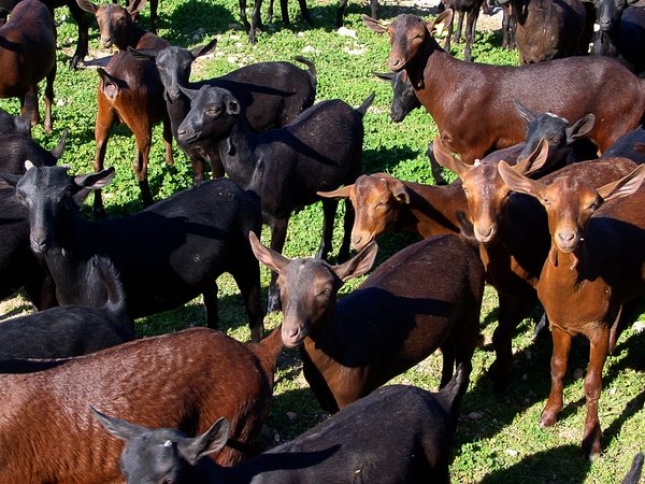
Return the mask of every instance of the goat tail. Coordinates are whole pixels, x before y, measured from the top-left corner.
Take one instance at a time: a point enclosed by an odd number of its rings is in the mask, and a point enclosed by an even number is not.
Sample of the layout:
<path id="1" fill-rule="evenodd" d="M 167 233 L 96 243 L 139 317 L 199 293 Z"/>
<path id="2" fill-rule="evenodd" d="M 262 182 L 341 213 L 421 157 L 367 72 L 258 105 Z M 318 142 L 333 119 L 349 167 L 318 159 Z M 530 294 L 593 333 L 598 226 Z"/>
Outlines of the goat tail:
<path id="1" fill-rule="evenodd" d="M 642 470 L 644 459 L 643 452 L 638 452 L 640 453 L 636 454 L 633 460 L 632 465 L 630 470 L 622 482 L 622 484 L 636 484 L 639 482 Z"/>
<path id="2" fill-rule="evenodd" d="M 454 423 L 456 424 L 458 413 L 463 395 L 466 393 L 469 384 L 472 365 L 468 362 L 462 362 L 458 364 L 456 373 L 449 383 L 438 393 L 437 398 L 446 412 L 450 415 Z"/>
<path id="3" fill-rule="evenodd" d="M 308 69 L 308 73 L 311 79 L 312 85 L 316 90 L 317 84 L 317 71 L 314 63 L 310 60 L 302 56 L 296 56 L 295 59 L 296 61 L 306 65 Z"/>
<path id="4" fill-rule="evenodd" d="M 356 111 L 360 113 L 361 117 L 363 117 L 373 102 L 375 97 L 375 92 L 372 92 L 363 102 L 356 110 Z"/>
<path id="5" fill-rule="evenodd" d="M 103 308 L 111 314 L 118 315 L 124 315 L 126 312 L 126 299 L 124 290 L 117 271 L 112 262 L 109 258 L 96 255 L 92 257 L 89 265 L 98 277 L 106 291 L 107 297 Z M 93 277 L 88 277 L 88 282 L 92 281 Z"/>

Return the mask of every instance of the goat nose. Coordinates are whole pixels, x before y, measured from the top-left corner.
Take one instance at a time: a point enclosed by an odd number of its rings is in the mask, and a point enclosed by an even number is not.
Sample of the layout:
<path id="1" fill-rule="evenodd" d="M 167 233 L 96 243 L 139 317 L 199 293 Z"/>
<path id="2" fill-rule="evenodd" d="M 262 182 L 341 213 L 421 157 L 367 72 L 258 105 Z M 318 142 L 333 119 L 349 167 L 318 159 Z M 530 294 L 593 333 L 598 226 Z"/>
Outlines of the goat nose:
<path id="1" fill-rule="evenodd" d="M 113 42 L 112 38 L 102 38 L 101 41 L 102 45 L 106 48 L 108 48 L 112 46 Z"/>
<path id="2" fill-rule="evenodd" d="M 37 254 L 41 254 L 46 252 L 48 247 L 48 245 L 45 239 L 39 238 L 32 238 L 34 237 L 30 238 L 30 245 L 33 252 Z"/>
<path id="3" fill-rule="evenodd" d="M 566 231 L 568 232 L 559 232 L 558 234 L 558 238 L 564 242 L 571 242 L 574 238 L 574 233 L 572 232 Z"/>
<path id="4" fill-rule="evenodd" d="M 494 225 L 480 226 L 478 225 L 475 230 L 476 238 L 481 242 L 489 242 L 492 237 L 494 233 Z"/>
<path id="5" fill-rule="evenodd" d="M 391 58 L 389 59 L 388 60 L 388 66 L 390 70 L 395 71 L 400 70 L 403 66 L 403 59 L 399 58 Z"/>

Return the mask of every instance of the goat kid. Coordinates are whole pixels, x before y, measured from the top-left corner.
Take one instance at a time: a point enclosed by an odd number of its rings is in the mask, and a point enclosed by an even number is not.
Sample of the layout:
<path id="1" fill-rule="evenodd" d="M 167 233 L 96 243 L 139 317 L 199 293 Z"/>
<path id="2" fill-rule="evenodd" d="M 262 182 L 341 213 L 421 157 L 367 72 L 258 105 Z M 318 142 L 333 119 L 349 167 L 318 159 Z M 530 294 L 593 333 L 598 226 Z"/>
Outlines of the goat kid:
<path id="1" fill-rule="evenodd" d="M 313 429 L 290 441 L 230 469 L 219 466 L 206 457 L 209 453 L 216 452 L 226 443 L 229 431 L 229 422 L 222 418 L 204 433 L 194 438 L 172 429 L 151 429 L 95 412 L 95 416 L 111 434 L 127 442 L 121 457 L 121 468 L 129 484 L 144 482 L 155 484 L 170 482 L 174 484 L 244 483 L 252 484 L 297 482 L 301 484 L 325 482 L 339 483 L 361 481 L 375 484 L 414 483 L 449 483 L 449 456 L 450 442 L 455 430 L 461 400 L 467 389 L 469 370 L 462 364 L 451 382 L 438 393 L 431 393 L 414 386 L 395 385 L 384 387 L 350 405 Z"/>
<path id="2" fill-rule="evenodd" d="M 621 317 L 622 306 L 645 294 L 643 271 L 645 267 L 645 218 L 641 209 L 645 201 L 645 188 L 639 189 L 645 177 L 645 166 L 641 165 L 629 174 L 617 181 L 595 188 L 582 177 L 561 175 L 548 186 L 519 174 L 505 163 L 500 163 L 499 172 L 505 183 L 513 190 L 536 198 L 546 210 L 551 238 L 551 247 L 536 287 L 539 298 L 547 314 L 553 338 L 553 352 L 551 360 L 551 391 L 541 417 L 541 426 L 553 426 L 563 406 L 562 390 L 572 336 L 582 334 L 590 341 L 590 361 L 584 384 L 587 410 L 582 447 L 585 456 L 594 456 L 601 452 L 601 429 L 598 415 L 598 406 L 602 385 L 602 372 L 607 355 L 614 349 L 619 330 L 616 323 Z"/>
<path id="3" fill-rule="evenodd" d="M 191 109 L 178 130 L 177 139 L 181 147 L 187 151 L 193 143 L 209 140 L 229 177 L 244 188 L 257 193 L 261 201 L 264 222 L 271 227 L 271 249 L 281 253 L 285 242 L 289 218 L 294 209 L 317 202 L 320 198 L 316 192 L 353 183 L 360 173 L 363 136 L 363 117 L 374 98 L 372 93 L 357 110 L 340 100 L 323 101 L 306 110 L 295 120 L 282 128 L 257 134 L 250 131 L 242 115 L 240 102 L 228 91 L 217 87 L 204 86 L 198 91 L 182 89 L 191 100 Z M 323 198 L 323 235 L 316 257 L 326 258 L 330 251 L 337 200 Z M 340 260 L 346 259 L 349 253 L 349 238 L 354 215 L 350 205 L 346 204 L 343 241 L 339 253 Z M 279 309 L 279 297 L 273 274 L 269 290 L 269 311 Z"/>
<path id="4" fill-rule="evenodd" d="M 284 314 L 282 337 L 286 347 L 300 347 L 304 375 L 323 409 L 333 413 L 364 396 L 441 348 L 443 355 L 441 386 L 445 386 L 452 376 L 454 363 L 463 364 L 470 371 L 471 359 L 479 337 L 479 315 L 484 283 L 483 267 L 472 247 L 457 237 L 447 235 L 418 242 L 397 253 L 385 262 L 355 291 L 337 302 L 336 294 L 345 281 L 364 274 L 371 268 L 377 253 L 376 243 L 370 243 L 356 256 L 343 264 L 334 266 L 320 259 L 289 259 L 264 246 L 251 234 L 251 245 L 258 260 L 277 273 Z"/>
<path id="5" fill-rule="evenodd" d="M 88 405 L 95 405 L 105 411 L 148 426 L 177 428 L 188 435 L 196 435 L 207 430 L 215 419 L 223 416 L 232 423 L 228 442 L 213 458 L 219 465 L 232 466 L 253 455 L 271 397 L 277 358 L 282 348 L 279 328 L 258 344 L 243 344 L 219 332 L 204 328 L 192 328 L 180 332 L 138 340 L 85 356 L 64 360 L 37 360 L 32 366 L 42 370 L 12 374 L 0 374 L 0 448 L 12 450 L 0 454 L 0 484 L 12 484 L 32 482 L 62 482 L 74 484 L 122 482 L 117 462 L 122 449 L 121 442 L 109 436 L 92 416 Z M 56 442 L 44 453 L 34 442 Z"/>

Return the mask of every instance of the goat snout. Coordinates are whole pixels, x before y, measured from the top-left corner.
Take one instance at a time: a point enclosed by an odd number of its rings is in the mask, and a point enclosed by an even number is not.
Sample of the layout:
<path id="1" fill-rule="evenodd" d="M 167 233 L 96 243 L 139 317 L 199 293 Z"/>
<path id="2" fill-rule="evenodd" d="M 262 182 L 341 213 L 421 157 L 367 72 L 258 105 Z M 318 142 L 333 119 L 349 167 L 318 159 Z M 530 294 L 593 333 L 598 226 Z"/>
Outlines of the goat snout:
<path id="1" fill-rule="evenodd" d="M 369 234 L 361 233 L 363 234 L 352 234 L 352 245 L 355 250 L 358 251 L 362 250 L 373 238 L 373 236 Z"/>
<path id="2" fill-rule="evenodd" d="M 390 117 L 393 122 L 398 123 L 402 121 L 405 117 L 406 113 L 402 111 L 391 111 L 390 116 Z"/>
<path id="3" fill-rule="evenodd" d="M 559 231 L 557 234 L 556 241 L 558 248 L 564 252 L 572 252 L 577 244 L 578 239 L 575 232 L 567 230 L 568 231 Z"/>
<path id="4" fill-rule="evenodd" d="M 494 236 L 496 232 L 496 225 L 475 225 L 474 233 L 476 238 L 479 242 L 484 243 L 489 242 Z"/>
<path id="5" fill-rule="evenodd" d="M 114 43 L 113 39 L 110 37 L 108 38 L 101 38 L 101 42 L 104 48 L 111 48 Z"/>
<path id="6" fill-rule="evenodd" d="M 304 339 L 305 335 L 300 325 L 295 326 L 288 326 L 288 327 L 283 324 L 282 331 L 282 341 L 284 346 L 288 348 L 294 348 L 300 345 Z"/>
<path id="7" fill-rule="evenodd" d="M 388 61 L 388 67 L 391 71 L 396 72 L 400 71 L 404 66 L 405 64 L 403 58 L 399 57 L 395 58 L 389 58 Z"/>
<path id="8" fill-rule="evenodd" d="M 36 235 L 32 235 L 30 238 L 30 245 L 33 252 L 37 254 L 42 254 L 46 252 L 49 247 L 49 244 L 45 237 Z"/>
<path id="9" fill-rule="evenodd" d="M 177 141 L 179 142 L 188 143 L 193 141 L 197 139 L 200 134 L 192 128 L 179 126 L 177 133 Z"/>

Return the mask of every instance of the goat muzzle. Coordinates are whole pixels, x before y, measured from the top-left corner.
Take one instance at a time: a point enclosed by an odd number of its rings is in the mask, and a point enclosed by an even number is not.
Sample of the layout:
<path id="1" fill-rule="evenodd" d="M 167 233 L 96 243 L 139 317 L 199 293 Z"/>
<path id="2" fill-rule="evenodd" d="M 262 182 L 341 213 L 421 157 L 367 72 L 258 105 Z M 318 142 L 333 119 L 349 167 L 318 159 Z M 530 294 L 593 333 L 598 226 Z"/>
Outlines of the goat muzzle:
<path id="1" fill-rule="evenodd" d="M 389 58 L 388 61 L 388 67 L 391 71 L 395 72 L 399 72 L 401 70 L 405 67 L 405 64 L 404 59 L 399 57 L 400 58 Z"/>

